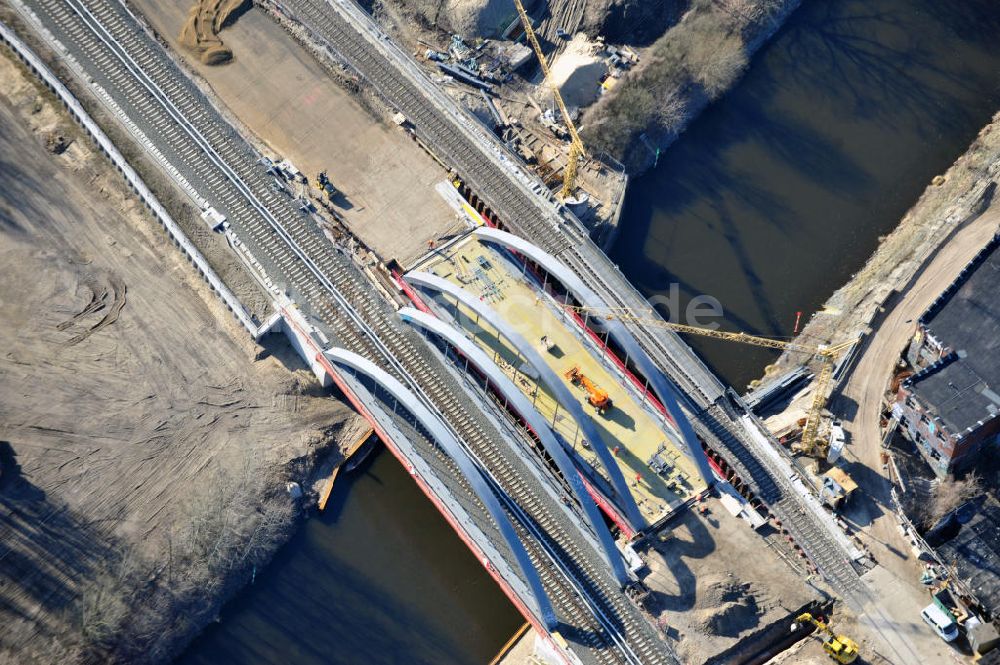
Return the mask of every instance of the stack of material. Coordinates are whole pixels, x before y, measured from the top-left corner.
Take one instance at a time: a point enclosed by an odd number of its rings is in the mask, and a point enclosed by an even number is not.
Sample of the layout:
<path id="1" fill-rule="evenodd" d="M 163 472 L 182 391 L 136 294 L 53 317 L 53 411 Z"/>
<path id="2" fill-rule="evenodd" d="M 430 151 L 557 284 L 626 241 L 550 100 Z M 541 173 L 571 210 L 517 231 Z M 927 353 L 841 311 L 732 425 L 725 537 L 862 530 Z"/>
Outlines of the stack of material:
<path id="1" fill-rule="evenodd" d="M 217 35 L 231 18 L 247 4 L 247 0 L 199 0 L 191 7 L 186 21 L 179 36 L 179 40 L 182 45 L 198 54 L 202 62 L 211 65 L 222 64 L 230 61 L 233 56 L 231 49 L 227 47 Z"/>

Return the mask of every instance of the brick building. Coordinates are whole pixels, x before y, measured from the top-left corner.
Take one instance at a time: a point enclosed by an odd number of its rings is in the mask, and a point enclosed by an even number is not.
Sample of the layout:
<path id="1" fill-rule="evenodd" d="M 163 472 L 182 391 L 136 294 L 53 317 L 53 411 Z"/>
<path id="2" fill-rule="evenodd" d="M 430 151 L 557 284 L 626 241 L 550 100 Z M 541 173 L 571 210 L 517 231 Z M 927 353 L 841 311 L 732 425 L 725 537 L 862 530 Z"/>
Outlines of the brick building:
<path id="1" fill-rule="evenodd" d="M 995 450 L 1000 433 L 1000 233 L 965 267 L 961 274 L 918 320 L 914 337 L 907 352 L 907 358 L 916 372 L 900 385 L 894 410 L 906 435 L 910 438 L 939 477 L 971 467 L 985 450 Z"/>

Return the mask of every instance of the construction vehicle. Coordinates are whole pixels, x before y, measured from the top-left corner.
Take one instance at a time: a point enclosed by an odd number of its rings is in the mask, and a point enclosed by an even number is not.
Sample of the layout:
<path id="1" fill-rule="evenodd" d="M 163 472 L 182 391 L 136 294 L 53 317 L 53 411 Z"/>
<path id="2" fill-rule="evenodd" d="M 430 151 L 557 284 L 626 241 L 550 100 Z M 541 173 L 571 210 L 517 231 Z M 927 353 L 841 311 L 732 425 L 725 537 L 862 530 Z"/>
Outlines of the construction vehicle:
<path id="1" fill-rule="evenodd" d="M 826 458 L 830 445 L 829 438 L 820 436 L 820 422 L 829 397 L 835 361 L 842 353 L 857 343 L 858 339 L 834 345 L 809 346 L 796 342 L 752 335 L 741 332 L 729 332 L 674 323 L 657 318 L 639 316 L 624 308 L 607 309 L 576 306 L 576 310 L 610 319 L 632 321 L 647 326 L 667 328 L 679 333 L 691 334 L 786 351 L 800 352 L 817 357 L 822 364 L 814 383 L 812 400 L 802 431 L 801 439 L 796 448 L 798 452 L 821 459 Z"/>
<path id="2" fill-rule="evenodd" d="M 588 402 L 597 409 L 598 412 L 603 415 L 612 405 L 612 401 L 606 391 L 600 388 L 582 372 L 578 366 L 574 366 L 565 373 L 565 377 L 575 385 L 580 386 L 585 389 L 588 395 Z"/>
<path id="3" fill-rule="evenodd" d="M 328 202 L 331 201 L 336 197 L 338 193 L 336 189 L 332 184 L 327 175 L 326 171 L 321 171 L 316 178 L 316 185 L 324 194 Z"/>
<path id="4" fill-rule="evenodd" d="M 820 476 L 822 487 L 820 491 L 820 497 L 822 501 L 836 511 L 841 509 L 858 487 L 857 483 L 840 467 L 834 466 Z"/>
<path id="5" fill-rule="evenodd" d="M 828 624 L 814 617 L 809 612 L 798 615 L 792 625 L 792 631 L 796 630 L 803 624 L 810 623 L 814 625 L 818 631 L 826 635 L 823 645 L 824 651 L 836 662 L 846 665 L 854 662 L 858 656 L 858 644 L 847 636 L 834 634 Z"/>
<path id="6" fill-rule="evenodd" d="M 550 68 L 532 26 L 532 22 L 520 0 L 513 0 L 524 28 L 525 34 L 535 53 L 543 73 L 544 80 L 548 81 L 566 127 L 570 140 L 568 159 L 563 178 L 563 185 L 559 197 L 564 201 L 573 197 L 576 187 L 576 179 L 579 160 L 587 155 L 574 122 L 556 85 L 551 81 Z"/>

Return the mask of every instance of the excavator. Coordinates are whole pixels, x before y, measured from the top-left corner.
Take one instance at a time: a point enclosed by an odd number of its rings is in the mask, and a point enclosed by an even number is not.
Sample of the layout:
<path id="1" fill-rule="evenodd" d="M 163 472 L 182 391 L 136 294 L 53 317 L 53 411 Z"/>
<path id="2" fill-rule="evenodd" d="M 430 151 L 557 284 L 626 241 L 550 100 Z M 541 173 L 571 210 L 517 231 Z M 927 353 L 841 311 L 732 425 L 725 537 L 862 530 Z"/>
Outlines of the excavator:
<path id="1" fill-rule="evenodd" d="M 828 624 L 814 617 L 809 612 L 798 615 L 792 625 L 792 631 L 797 630 L 801 624 L 812 623 L 818 631 L 826 635 L 823 645 L 824 650 L 835 662 L 847 665 L 854 662 L 858 657 L 858 645 L 850 637 L 835 634 Z"/>
<path id="2" fill-rule="evenodd" d="M 597 409 L 598 413 L 603 415 L 612 405 L 612 401 L 607 392 L 599 387 L 582 372 L 578 366 L 574 366 L 565 373 L 565 377 L 573 384 L 583 387 L 588 394 L 588 402 Z"/>

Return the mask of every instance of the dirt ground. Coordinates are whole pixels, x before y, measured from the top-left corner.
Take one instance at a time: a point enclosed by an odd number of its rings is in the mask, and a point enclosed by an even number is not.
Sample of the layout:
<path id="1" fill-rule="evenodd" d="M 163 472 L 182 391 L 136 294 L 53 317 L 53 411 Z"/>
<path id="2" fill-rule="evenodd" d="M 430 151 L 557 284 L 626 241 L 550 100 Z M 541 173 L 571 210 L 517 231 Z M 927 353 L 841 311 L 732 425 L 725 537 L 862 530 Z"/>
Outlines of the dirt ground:
<path id="1" fill-rule="evenodd" d="M 583 33 L 574 36 L 564 49 L 551 63 L 551 83 L 559 87 L 560 93 L 567 106 L 579 108 L 592 104 L 600 95 L 601 76 L 608 70 L 602 59 L 593 53 L 594 45 Z"/>
<path id="2" fill-rule="evenodd" d="M 826 653 L 823 648 L 824 638 L 819 633 L 814 632 L 768 661 L 764 665 L 831 665 L 835 662 Z M 862 655 L 857 662 L 866 665 L 891 665 L 892 661 L 888 660 L 867 643 L 859 634 L 857 618 L 841 606 L 830 617 L 823 616 L 836 635 L 843 635 L 859 642 L 859 650 Z M 926 662 L 936 662 L 928 660 Z"/>
<path id="3" fill-rule="evenodd" d="M 177 39 L 191 3 L 186 1 L 155 2 L 151 0 L 134 0 L 134 4 L 158 33 L 212 89 L 217 97 L 246 129 L 278 155 L 291 160 L 312 181 L 320 171 L 326 170 L 334 186 L 343 194 L 335 200 L 335 207 L 353 232 L 386 260 L 396 258 L 404 265 L 427 250 L 427 242 L 460 228 L 455 214 L 433 187 L 446 178 L 446 171 L 401 129 L 376 119 L 330 77 L 306 50 L 258 9 L 250 9 L 219 35 L 234 54 L 234 61 L 222 66 L 207 66 L 179 46 Z"/>
<path id="4" fill-rule="evenodd" d="M 117 174 L 41 89 L 28 86 L 24 71 L 5 57 L 0 58 L 0 266 L 0 313 L 7 332 L 0 377 L 0 663 L 164 661 L 211 619 L 251 565 L 262 565 L 286 535 L 297 511 L 284 486 L 289 479 L 304 481 L 316 455 L 356 435 L 357 417 L 345 405 L 328 398 L 281 344 L 259 357 L 257 348 L 172 245 Z"/>
<path id="5" fill-rule="evenodd" d="M 190 9 L 185 23 L 178 37 L 179 42 L 186 48 L 199 56 L 202 63 L 216 65 L 231 61 L 232 51 L 216 35 L 230 19 L 233 14 L 243 9 L 247 0 L 198 0 Z"/>
<path id="6" fill-rule="evenodd" d="M 653 539 L 652 547 L 644 554 L 649 571 L 643 580 L 653 593 L 655 606 L 659 608 L 659 621 L 667 626 L 666 634 L 677 643 L 677 653 L 685 663 L 701 663 L 735 645 L 748 636 L 775 622 L 784 620 L 806 604 L 821 597 L 756 533 L 742 520 L 729 514 L 717 499 L 708 499 L 709 512 L 703 516 L 693 510 L 687 511 L 668 527 L 673 536 L 664 542 Z"/>

